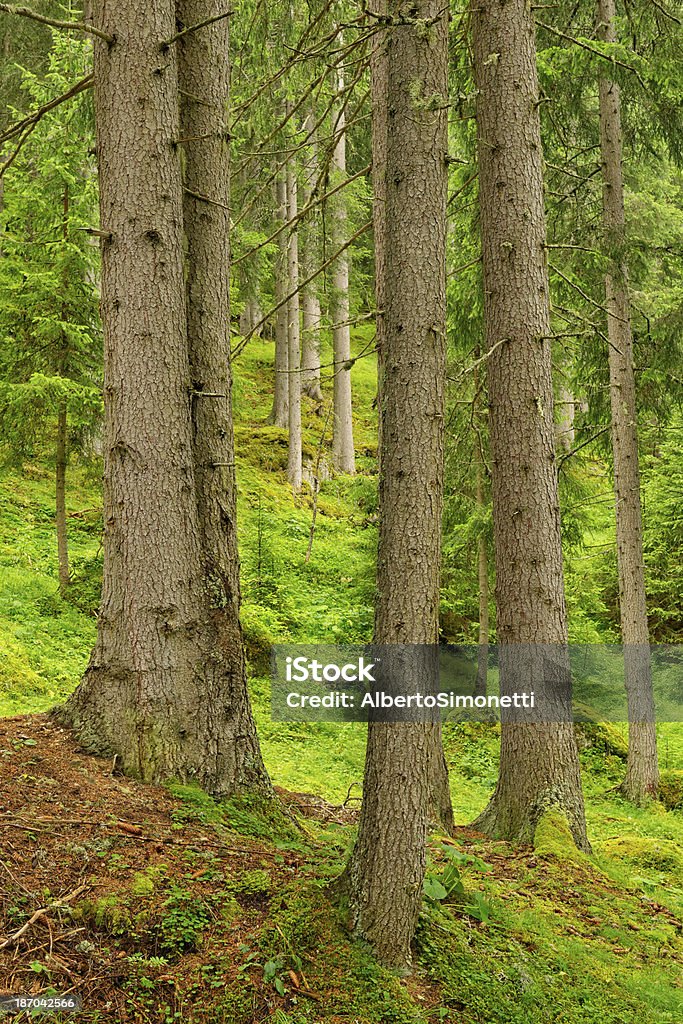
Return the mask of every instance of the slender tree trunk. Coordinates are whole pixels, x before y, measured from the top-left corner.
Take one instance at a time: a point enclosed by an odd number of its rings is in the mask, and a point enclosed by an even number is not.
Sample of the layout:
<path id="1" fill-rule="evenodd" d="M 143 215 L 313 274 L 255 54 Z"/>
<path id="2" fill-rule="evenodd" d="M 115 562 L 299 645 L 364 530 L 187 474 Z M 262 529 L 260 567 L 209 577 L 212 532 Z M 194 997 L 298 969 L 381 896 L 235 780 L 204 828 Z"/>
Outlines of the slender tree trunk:
<path id="1" fill-rule="evenodd" d="M 370 58 L 372 118 L 372 162 L 373 218 L 376 318 L 375 323 L 375 341 L 377 365 L 378 451 L 382 441 L 381 393 L 382 369 L 382 355 L 384 348 L 385 322 L 385 301 L 384 284 L 386 271 L 385 262 L 386 238 L 386 178 L 388 131 L 387 84 L 388 64 L 386 33 L 375 30 Z M 376 0 L 375 9 L 379 15 L 385 15 L 387 10 L 387 0 Z"/>
<path id="2" fill-rule="evenodd" d="M 314 400 L 320 402 L 323 398 L 320 381 L 320 347 L 321 307 L 317 284 L 315 280 L 304 287 L 302 294 L 302 391 Z M 318 238 L 319 234 L 318 220 L 315 213 L 310 213 L 302 227 L 304 255 L 302 262 L 302 273 L 305 280 L 316 270 L 316 260 L 319 250 Z M 302 197 L 302 207 L 306 209 L 312 198 L 313 190 L 318 174 L 317 144 L 314 139 L 304 175 L 305 188 Z M 310 114 L 304 127 L 307 133 L 311 131 L 314 119 Z"/>
<path id="3" fill-rule="evenodd" d="M 490 627 L 489 620 L 488 546 L 486 534 L 481 532 L 478 538 L 478 577 L 479 611 L 477 675 L 475 694 L 479 696 L 487 695 Z M 485 469 L 479 434 L 475 440 L 475 494 L 477 505 L 480 511 L 486 508 Z"/>
<path id="4" fill-rule="evenodd" d="M 288 454 L 288 478 L 294 492 L 300 492 L 302 484 L 302 448 L 301 393 L 300 308 L 298 288 L 299 277 L 298 232 L 295 226 L 290 232 L 288 248 L 288 293 L 292 293 L 288 303 L 288 421 L 289 431 Z M 294 158 L 289 161 L 287 175 L 288 219 L 292 220 L 297 217 L 298 208 L 296 166 Z"/>
<path id="5" fill-rule="evenodd" d="M 263 781 L 263 768 L 251 733 L 236 731 L 235 710 L 226 698 L 222 659 L 215 650 L 217 580 L 206 580 L 206 561 L 200 538 L 211 525 L 199 521 L 195 475 L 182 244 L 183 207 L 180 164 L 177 47 L 161 48 L 176 31 L 174 0 L 149 0 L 144 6 L 129 0 L 97 0 L 94 23 L 117 40 L 113 45 L 95 41 L 95 95 L 102 229 L 111 234 L 102 251 L 102 307 L 105 355 L 104 580 L 97 641 L 84 679 L 62 712 L 88 750 L 117 756 L 122 770 L 149 781 L 171 777 L 196 782 L 217 795 Z"/>
<path id="6" fill-rule="evenodd" d="M 289 315 L 288 304 L 283 302 L 288 292 L 288 245 L 286 232 L 282 231 L 278 236 L 278 247 L 274 271 L 274 291 L 275 301 L 279 306 L 276 312 L 275 331 L 275 371 L 273 408 L 269 420 L 277 426 L 286 429 L 289 424 L 289 336 L 288 331 Z M 283 173 L 278 176 L 276 183 L 276 220 L 279 227 L 287 221 L 287 181 Z"/>
<path id="7" fill-rule="evenodd" d="M 223 786 L 239 788 L 245 780 L 266 790 L 270 785 L 262 760 L 247 689 L 245 656 L 240 620 L 240 583 L 229 331 L 230 317 L 229 273 L 230 261 L 230 160 L 228 136 L 229 80 L 229 19 L 222 19 L 184 37 L 178 45 L 178 71 L 181 94 L 181 134 L 185 156 L 183 216 L 187 251 L 186 272 L 187 335 L 192 399 L 193 456 L 204 573 L 212 612 L 207 626 L 209 655 L 205 667 L 205 699 L 211 706 L 224 708 L 220 752 Z M 223 12 L 222 0 L 176 0 L 176 17 L 179 25 L 195 25 Z M 197 195 L 210 197 L 215 203 L 197 199 Z"/>
<path id="8" fill-rule="evenodd" d="M 569 452 L 573 448 L 575 440 L 575 433 L 574 424 L 576 403 L 572 391 L 565 385 L 561 385 L 559 396 L 559 407 L 555 431 L 556 435 L 556 448 L 560 448 L 565 452 Z"/>
<path id="9" fill-rule="evenodd" d="M 59 409 L 57 425 L 55 486 L 56 500 L 56 530 L 57 540 L 59 588 L 61 596 L 65 597 L 69 587 L 70 577 L 67 528 L 66 503 L 66 474 L 68 459 L 68 426 L 66 405 L 62 404 Z"/>
<path id="10" fill-rule="evenodd" d="M 566 712 L 571 690 L 568 655 L 557 474 L 555 468 L 549 305 L 538 88 L 533 14 L 524 0 L 478 0 L 472 11 L 472 36 L 477 97 L 478 150 L 485 309 L 496 572 L 497 633 L 501 660 L 501 692 L 514 685 L 521 664 L 534 675 L 524 681 L 539 693 L 544 688 L 549 658 L 553 663 L 553 675 L 562 677 L 562 710 Z M 538 819 L 550 804 L 559 807 L 565 814 L 578 847 L 588 848 L 579 764 L 572 721 L 541 723 L 502 722 L 500 776 L 490 804 L 474 825 L 499 838 L 531 841 Z M 528 645 L 524 656 L 517 645 Z"/>
<path id="11" fill-rule="evenodd" d="M 622 166 L 622 143 L 620 91 L 616 83 L 603 76 L 599 82 L 600 136 L 603 183 L 603 221 L 606 250 L 610 260 L 605 286 L 608 315 L 608 347 L 617 543 L 621 624 L 629 718 L 629 744 L 626 776 L 622 787 L 625 795 L 636 803 L 657 796 L 659 784 L 655 716 L 649 648 L 649 635 L 645 587 L 638 440 L 638 424 L 625 242 L 625 220 Z M 597 0 L 598 37 L 604 42 L 616 42 L 616 0 Z"/>
<path id="12" fill-rule="evenodd" d="M 70 581 L 70 576 L 66 506 L 66 476 L 68 461 L 68 418 L 66 402 L 61 400 L 58 411 L 55 456 L 55 508 L 59 589 L 62 597 L 66 596 Z M 63 192 L 62 236 L 65 246 L 68 242 L 69 213 L 70 203 L 69 187 L 65 186 Z M 60 374 L 65 374 L 68 346 L 67 336 L 63 332 L 59 368 Z M 63 303 L 61 312 L 63 322 L 68 320 L 68 308 Z M 65 292 L 68 282 L 64 282 Z"/>
<path id="13" fill-rule="evenodd" d="M 333 430 L 332 459 L 334 468 L 340 473 L 355 474 L 355 463 L 353 433 L 351 373 L 351 349 L 349 315 L 349 266 L 347 250 L 333 264 L 329 309 L 332 322 L 334 374 L 333 381 Z M 331 162 L 332 176 L 342 179 L 346 174 L 346 144 L 345 115 L 343 105 L 343 79 L 340 72 L 337 79 L 340 96 L 340 107 L 334 122 L 334 131 L 337 135 Z M 347 233 L 346 199 L 343 195 L 336 195 L 332 211 L 332 244 L 335 251 L 345 242 Z"/>
<path id="14" fill-rule="evenodd" d="M 447 16 L 438 0 L 419 0 L 413 5 L 417 23 L 387 27 L 387 96 L 380 110 L 379 130 L 383 133 L 382 110 L 392 110 L 392 131 L 386 135 L 386 201 L 384 271 L 379 288 L 384 297 L 385 320 L 382 398 L 382 444 L 380 452 L 380 528 L 375 639 L 380 644 L 415 644 L 415 654 L 437 644 L 443 467 L 445 352 L 445 255 L 447 164 Z M 404 969 L 410 964 L 410 946 L 421 904 L 430 798 L 434 799 L 433 778 L 439 756 L 443 767 L 439 725 L 429 723 L 369 724 L 363 796 L 358 838 L 347 871 L 354 929 L 372 944 L 382 962 Z M 434 20 L 427 31 L 420 30 L 419 19 Z"/>

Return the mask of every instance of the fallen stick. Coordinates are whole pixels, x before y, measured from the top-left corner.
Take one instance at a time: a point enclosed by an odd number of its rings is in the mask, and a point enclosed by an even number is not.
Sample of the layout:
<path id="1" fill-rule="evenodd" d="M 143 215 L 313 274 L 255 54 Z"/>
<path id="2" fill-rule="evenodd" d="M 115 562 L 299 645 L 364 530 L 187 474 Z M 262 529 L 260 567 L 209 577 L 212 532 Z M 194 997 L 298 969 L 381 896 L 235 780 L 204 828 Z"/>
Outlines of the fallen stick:
<path id="1" fill-rule="evenodd" d="M 57 901 L 35 911 L 31 918 L 19 929 L 13 934 L 6 939 L 0 942 L 0 950 L 4 949 L 14 944 L 29 930 L 32 925 L 52 911 L 58 909 L 68 903 L 82 893 L 87 889 L 87 885 L 82 885 Z"/>

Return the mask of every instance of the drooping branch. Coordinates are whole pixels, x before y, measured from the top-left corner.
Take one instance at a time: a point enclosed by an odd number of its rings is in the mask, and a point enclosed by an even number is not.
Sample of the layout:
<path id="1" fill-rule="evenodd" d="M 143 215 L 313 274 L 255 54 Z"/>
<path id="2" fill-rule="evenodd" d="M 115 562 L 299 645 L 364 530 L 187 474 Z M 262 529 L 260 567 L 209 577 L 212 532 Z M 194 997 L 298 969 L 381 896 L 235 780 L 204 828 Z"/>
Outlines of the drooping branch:
<path id="1" fill-rule="evenodd" d="M 576 45 L 581 48 L 609 63 L 623 68 L 633 73 L 642 87 L 646 90 L 647 86 L 636 67 L 619 59 L 614 55 L 605 52 L 595 45 L 591 45 L 589 41 L 568 34 L 552 26 L 541 21 L 537 20 L 536 24 L 541 28 L 556 36 Z"/>
<path id="2" fill-rule="evenodd" d="M 114 42 L 114 37 L 90 24 L 85 22 L 68 21 L 51 18 L 40 14 L 26 7 L 18 7 L 10 4 L 0 3 L 0 13 L 19 16 L 65 31 L 75 31 L 95 36 L 110 44 Z"/>
<path id="3" fill-rule="evenodd" d="M 0 136 L 0 145 L 18 135 L 22 135 L 26 129 L 32 130 L 35 126 L 46 113 L 79 94 L 86 89 L 91 87 L 93 83 L 93 77 L 92 73 L 86 76 L 61 95 L 51 100 L 4 131 Z"/>

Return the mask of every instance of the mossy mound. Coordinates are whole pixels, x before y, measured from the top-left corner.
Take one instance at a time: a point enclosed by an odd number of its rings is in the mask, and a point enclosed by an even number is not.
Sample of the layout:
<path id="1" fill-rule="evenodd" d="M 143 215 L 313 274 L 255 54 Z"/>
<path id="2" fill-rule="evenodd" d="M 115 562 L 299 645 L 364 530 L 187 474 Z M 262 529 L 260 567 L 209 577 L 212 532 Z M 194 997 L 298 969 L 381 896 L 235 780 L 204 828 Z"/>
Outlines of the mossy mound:
<path id="1" fill-rule="evenodd" d="M 624 761 L 627 759 L 628 749 L 627 742 L 613 725 L 609 723 L 592 720 L 578 722 L 575 726 L 575 733 L 578 745 L 580 749 L 592 748 L 602 753 L 614 756 Z"/>
<path id="2" fill-rule="evenodd" d="M 660 778 L 659 795 L 662 802 L 668 810 L 679 810 L 683 809 L 683 771 L 679 770 L 671 770 L 662 773 Z"/>
<path id="3" fill-rule="evenodd" d="M 551 808 L 543 813 L 536 826 L 533 844 L 535 852 L 540 856 L 551 856 L 558 859 L 578 864 L 585 864 L 589 863 L 587 856 L 577 848 L 566 817 L 558 808 Z"/>
<path id="4" fill-rule="evenodd" d="M 666 839 L 630 836 L 610 839 L 600 844 L 598 852 L 612 859 L 625 861 L 638 867 L 668 873 L 683 883 L 683 854 L 676 843 Z"/>

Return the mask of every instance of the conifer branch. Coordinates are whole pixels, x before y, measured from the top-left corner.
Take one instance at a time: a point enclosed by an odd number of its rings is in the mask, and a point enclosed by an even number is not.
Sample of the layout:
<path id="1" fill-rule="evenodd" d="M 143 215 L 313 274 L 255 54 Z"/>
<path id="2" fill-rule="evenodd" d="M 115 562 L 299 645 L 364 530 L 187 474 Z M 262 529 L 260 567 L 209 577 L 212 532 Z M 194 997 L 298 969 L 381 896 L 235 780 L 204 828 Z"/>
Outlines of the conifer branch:
<path id="1" fill-rule="evenodd" d="M 114 37 L 89 23 L 59 20 L 42 15 L 26 7 L 18 7 L 10 4 L 0 3 L 0 13 L 24 17 L 42 24 L 65 31 L 74 31 L 95 36 L 110 44 L 114 42 Z"/>

